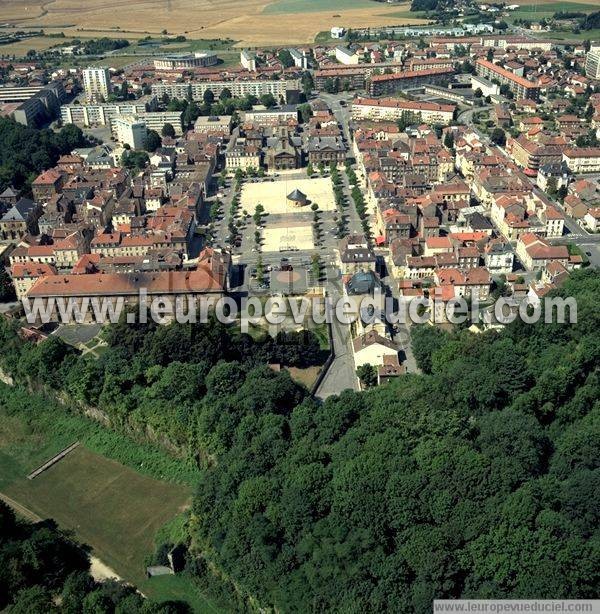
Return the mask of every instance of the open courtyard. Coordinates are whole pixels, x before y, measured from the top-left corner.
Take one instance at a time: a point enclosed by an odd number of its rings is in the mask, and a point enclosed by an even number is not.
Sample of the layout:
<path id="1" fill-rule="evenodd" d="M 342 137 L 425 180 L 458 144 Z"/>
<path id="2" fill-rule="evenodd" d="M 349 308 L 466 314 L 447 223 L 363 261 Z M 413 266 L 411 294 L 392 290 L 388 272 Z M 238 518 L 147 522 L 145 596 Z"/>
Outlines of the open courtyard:
<path id="1" fill-rule="evenodd" d="M 274 182 L 269 181 L 254 183 L 245 183 L 242 190 L 241 201 L 241 208 L 253 213 L 257 205 L 261 204 L 264 208 L 265 213 L 272 215 L 284 214 L 289 215 L 310 212 L 310 208 L 313 203 L 317 203 L 320 211 L 333 211 L 336 207 L 330 178 L 287 178 L 283 177 L 279 180 Z M 298 190 L 307 196 L 307 204 L 302 206 L 293 205 L 286 197 L 294 190 Z"/>

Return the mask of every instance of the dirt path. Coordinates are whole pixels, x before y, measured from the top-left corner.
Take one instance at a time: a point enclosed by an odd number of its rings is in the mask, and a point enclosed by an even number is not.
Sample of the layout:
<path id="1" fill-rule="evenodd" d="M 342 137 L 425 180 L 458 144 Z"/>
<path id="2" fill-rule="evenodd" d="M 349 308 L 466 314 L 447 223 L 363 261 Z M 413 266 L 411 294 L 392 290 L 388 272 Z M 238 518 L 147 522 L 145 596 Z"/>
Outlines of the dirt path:
<path id="1" fill-rule="evenodd" d="M 119 580 L 123 579 L 111 568 L 106 565 L 98 558 L 90 554 L 90 573 L 96 581 L 102 581 L 111 578 Z M 13 499 L 0 492 L 0 499 L 8 505 L 19 515 L 32 522 L 38 522 L 42 520 L 42 518 L 30 510 Z"/>

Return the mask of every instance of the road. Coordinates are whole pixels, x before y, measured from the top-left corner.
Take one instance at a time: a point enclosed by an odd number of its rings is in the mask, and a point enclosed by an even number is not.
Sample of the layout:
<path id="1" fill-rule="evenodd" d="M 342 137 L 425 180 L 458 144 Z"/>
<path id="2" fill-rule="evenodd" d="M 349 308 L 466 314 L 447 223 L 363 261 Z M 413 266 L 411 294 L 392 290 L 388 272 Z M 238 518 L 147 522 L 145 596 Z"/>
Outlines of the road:
<path id="1" fill-rule="evenodd" d="M 340 394 L 344 389 L 358 390 L 358 381 L 355 373 L 350 326 L 338 322 L 334 316 L 332 322 L 332 330 L 334 359 L 316 392 L 315 396 L 320 399 L 325 399 L 331 396 Z M 331 267 L 328 271 L 328 295 L 333 305 L 342 296 L 343 291 L 339 272 Z"/>

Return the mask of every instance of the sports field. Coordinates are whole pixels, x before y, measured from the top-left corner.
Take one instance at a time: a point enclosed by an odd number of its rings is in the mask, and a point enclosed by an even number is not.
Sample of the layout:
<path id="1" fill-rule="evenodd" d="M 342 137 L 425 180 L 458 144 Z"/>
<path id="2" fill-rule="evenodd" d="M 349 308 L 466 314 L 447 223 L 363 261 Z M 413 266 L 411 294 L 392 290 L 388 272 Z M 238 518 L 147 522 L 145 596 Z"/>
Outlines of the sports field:
<path id="1" fill-rule="evenodd" d="M 155 534 L 162 525 L 184 509 L 190 500 L 190 490 L 186 487 L 156 480 L 92 452 L 81 446 L 33 480 L 21 479 L 5 487 L 3 492 L 40 516 L 54 518 L 62 528 L 73 530 L 79 540 L 92 546 L 94 554 L 120 575 L 137 583 L 144 579 L 144 558 L 153 551 Z"/>
<path id="2" fill-rule="evenodd" d="M 308 43 L 313 41 L 317 33 L 338 24 L 351 28 L 406 23 L 423 23 L 423 20 L 397 17 L 398 10 L 408 9 L 409 4 L 389 4 L 367 0 L 231 0 L 227 2 L 212 0 L 89 0 L 84 3 L 79 0 L 0 0 L 0 13 L 2 20 L 24 26 L 41 27 L 48 31 L 63 31 L 65 35 L 74 37 L 94 31 L 94 35 L 123 34 L 136 38 L 145 34 L 159 34 L 164 28 L 171 34 L 184 34 L 189 38 L 232 38 L 241 46 Z"/>

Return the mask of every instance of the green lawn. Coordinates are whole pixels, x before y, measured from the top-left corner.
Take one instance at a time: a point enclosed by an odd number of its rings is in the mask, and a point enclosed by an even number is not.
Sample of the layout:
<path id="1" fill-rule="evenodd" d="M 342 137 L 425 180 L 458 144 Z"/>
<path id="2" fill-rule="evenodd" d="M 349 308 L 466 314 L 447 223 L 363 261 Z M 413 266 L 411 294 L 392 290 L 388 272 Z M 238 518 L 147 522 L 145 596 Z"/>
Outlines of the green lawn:
<path id="1" fill-rule="evenodd" d="M 512 22 L 516 19 L 522 19 L 534 21 L 538 21 L 545 18 L 552 18 L 555 12 L 564 11 L 573 11 L 586 13 L 590 13 L 598 9 L 593 4 L 589 4 L 578 2 L 559 1 L 557 2 L 546 2 L 542 3 L 521 5 L 518 9 L 510 12 L 507 16 L 507 21 Z"/>
<path id="2" fill-rule="evenodd" d="M 220 614 L 228 611 L 220 607 L 213 601 L 209 599 L 198 590 L 185 576 L 177 575 L 165 575 L 146 579 L 138 585 L 138 588 L 148 597 L 159 602 L 174 600 L 185 601 L 192 609 L 196 614 Z"/>
<path id="3" fill-rule="evenodd" d="M 61 527 L 73 531 L 77 539 L 91 547 L 93 553 L 122 577 L 138 585 L 144 594 L 158 601 L 177 599 L 186 601 L 194 611 L 204 614 L 222 611 L 185 577 L 172 576 L 147 580 L 144 573 L 147 557 L 153 553 L 156 544 L 166 541 L 179 541 L 183 538 L 186 518 L 184 512 L 191 499 L 192 485 L 196 483 L 198 474 L 152 446 L 144 446 L 112 432 L 81 416 L 72 414 L 57 404 L 42 397 L 0 384 L 0 491 L 39 516 L 54 518 Z M 81 441 L 81 446 L 32 481 L 25 478 L 28 473 L 74 441 Z"/>
<path id="4" fill-rule="evenodd" d="M 153 552 L 155 534 L 161 526 L 189 504 L 191 493 L 189 488 L 153 479 L 80 446 L 35 479 L 29 480 L 22 478 L 5 487 L 3 492 L 40 516 L 54 518 L 61 527 L 73 531 L 81 542 L 90 545 L 97 556 L 124 578 L 137 584 L 145 579 L 145 558 Z"/>
<path id="5" fill-rule="evenodd" d="M 572 40 L 577 41 L 591 40 L 592 41 L 600 41 L 600 29 L 593 29 L 591 30 L 583 31 L 576 33 L 569 31 L 535 32 L 535 38 L 551 39 L 555 40 L 568 41 Z"/>
<path id="6" fill-rule="evenodd" d="M 369 8 L 377 8 L 374 4 L 373 0 L 329 0 L 325 1 L 321 0 L 278 0 L 277 2 L 267 5 L 263 11 L 264 14 L 286 14 L 321 11 L 340 11 L 352 9 Z M 382 7 L 387 5 L 382 4 Z"/>

